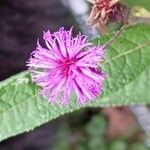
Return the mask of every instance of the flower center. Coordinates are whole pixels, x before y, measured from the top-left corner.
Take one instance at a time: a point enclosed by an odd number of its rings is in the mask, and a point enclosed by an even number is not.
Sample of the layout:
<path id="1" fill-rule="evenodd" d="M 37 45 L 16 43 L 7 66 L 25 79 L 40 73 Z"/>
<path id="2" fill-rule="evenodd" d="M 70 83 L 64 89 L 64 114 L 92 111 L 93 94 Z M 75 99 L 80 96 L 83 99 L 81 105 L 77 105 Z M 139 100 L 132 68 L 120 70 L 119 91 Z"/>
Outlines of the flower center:
<path id="1" fill-rule="evenodd" d="M 62 63 L 61 70 L 62 74 L 67 75 L 68 75 L 69 69 L 70 71 L 70 66 L 74 64 L 76 62 L 73 60 L 71 60 L 67 58 L 68 59 L 65 59 Z"/>
<path id="2" fill-rule="evenodd" d="M 103 1 L 100 0 L 100 1 L 96 3 L 96 7 L 97 6 L 99 10 L 105 9 L 105 11 L 108 11 L 111 7 L 110 2 L 112 1 L 110 0 L 101 0 Z"/>

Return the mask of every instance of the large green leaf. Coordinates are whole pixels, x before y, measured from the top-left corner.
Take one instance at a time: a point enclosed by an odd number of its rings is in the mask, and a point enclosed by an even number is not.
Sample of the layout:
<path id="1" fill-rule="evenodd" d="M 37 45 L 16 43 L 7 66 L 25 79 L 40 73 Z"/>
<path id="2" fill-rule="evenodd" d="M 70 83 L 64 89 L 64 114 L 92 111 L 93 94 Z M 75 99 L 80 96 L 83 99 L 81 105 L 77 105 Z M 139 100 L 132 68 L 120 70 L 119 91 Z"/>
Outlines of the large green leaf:
<path id="1" fill-rule="evenodd" d="M 11 136 L 17 135 L 17 134 L 31 130 L 45 123 L 62 115 L 88 106 L 89 107 L 117 106 L 133 104 L 150 104 L 150 91 L 149 93 L 150 85 L 150 32 L 150 26 L 146 25 L 136 25 L 130 27 L 124 31 L 121 35 L 106 51 L 105 61 L 101 64 L 100 64 L 103 70 L 106 74 L 106 79 L 104 83 L 103 89 L 103 93 L 97 98 L 97 100 L 87 105 L 82 106 L 78 106 L 75 101 L 76 97 L 74 96 L 71 97 L 69 106 L 52 105 L 48 104 L 46 100 L 41 97 L 38 93 L 38 88 L 31 82 L 29 72 L 24 72 L 13 77 L 0 83 L 0 140 L 3 140 Z M 100 38 L 94 41 L 97 43 L 104 43 L 110 39 L 111 35 Z"/>

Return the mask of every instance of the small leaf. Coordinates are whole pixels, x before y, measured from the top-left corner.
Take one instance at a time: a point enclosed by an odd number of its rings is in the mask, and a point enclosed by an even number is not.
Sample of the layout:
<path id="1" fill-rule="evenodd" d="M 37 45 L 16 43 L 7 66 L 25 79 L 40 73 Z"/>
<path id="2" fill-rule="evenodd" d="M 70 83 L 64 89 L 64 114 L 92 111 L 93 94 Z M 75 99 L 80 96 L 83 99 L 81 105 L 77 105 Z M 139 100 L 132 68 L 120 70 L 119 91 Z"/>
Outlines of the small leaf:
<path id="1" fill-rule="evenodd" d="M 106 75 L 106 79 L 103 86 L 103 91 L 101 95 L 96 100 L 91 103 L 87 105 L 78 106 L 75 101 L 76 97 L 74 96 L 71 97 L 69 106 L 52 105 L 50 104 L 38 94 L 39 88 L 32 83 L 30 79 L 30 74 L 26 72 L 16 75 L 0 83 L 0 141 L 12 136 L 25 132 L 32 130 L 37 127 L 51 120 L 63 115 L 85 107 L 95 107 L 114 106 L 118 106 L 136 104 L 150 104 L 150 91 L 149 93 L 150 85 L 150 26 L 146 25 L 136 25 L 130 27 L 124 31 L 121 35 L 106 51 L 105 61 L 100 65 Z M 109 35 L 95 40 L 96 43 L 104 43 L 110 39 L 112 35 Z"/>

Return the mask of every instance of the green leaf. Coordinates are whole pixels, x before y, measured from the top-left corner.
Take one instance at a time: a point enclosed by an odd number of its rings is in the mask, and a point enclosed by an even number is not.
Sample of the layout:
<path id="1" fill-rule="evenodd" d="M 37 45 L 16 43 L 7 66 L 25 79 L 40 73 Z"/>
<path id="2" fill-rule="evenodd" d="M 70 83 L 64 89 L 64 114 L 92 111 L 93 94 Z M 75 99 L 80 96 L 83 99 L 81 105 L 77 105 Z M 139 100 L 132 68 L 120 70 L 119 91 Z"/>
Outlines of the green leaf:
<path id="1" fill-rule="evenodd" d="M 150 26 L 148 25 L 144 25 L 140 24 L 142 25 L 137 25 L 129 27 L 109 48 L 106 52 L 106 57 L 105 61 L 101 64 L 102 69 L 106 74 L 107 78 L 104 83 L 104 89 L 102 94 L 100 97 L 101 101 L 100 102 L 96 101 L 95 107 L 99 102 L 101 106 L 115 106 L 135 104 L 150 104 L 150 91 L 149 93 L 150 85 L 150 30 Z M 101 38 L 97 40 L 97 43 L 104 43 L 113 36 L 110 35 L 109 36 Z"/>
<path id="2" fill-rule="evenodd" d="M 64 114 L 65 113 L 72 112 L 73 110 L 77 110 L 76 106 L 77 105 L 72 102 L 70 106 L 65 107 L 58 105 L 51 105 L 37 93 L 39 88 L 32 83 L 30 79 L 30 76 L 28 72 L 23 72 L 23 73 L 16 75 L 13 77 L 0 83 L 0 141 L 5 139 L 8 137 L 24 132 L 26 132 L 35 128 L 43 124 Z M 73 101 L 72 99 L 70 100 Z"/>
<path id="3" fill-rule="evenodd" d="M 38 94 L 39 87 L 37 87 L 31 82 L 29 72 L 24 72 L 4 81 L 0 83 L 0 140 L 3 140 L 9 137 L 25 132 L 32 130 L 37 127 L 49 121 L 65 114 L 85 107 L 89 107 L 118 106 L 134 104 L 150 104 L 150 91 L 149 93 L 150 85 L 150 32 L 150 26 L 146 25 L 136 25 L 130 27 L 124 31 L 121 35 L 106 51 L 105 61 L 101 65 L 102 68 L 106 75 L 106 79 L 103 86 L 103 91 L 101 95 L 97 99 L 97 100 L 87 105 L 81 106 L 76 105 L 76 97 L 74 96 L 71 97 L 69 106 L 52 105 L 50 104 Z M 97 43 L 104 43 L 110 39 L 112 35 L 108 35 L 108 36 L 100 38 L 94 41 Z"/>
<path id="4" fill-rule="evenodd" d="M 130 7 L 139 6 L 141 6 L 147 9 L 148 10 L 150 10 L 150 1 L 148 0 L 124 0 L 126 4 Z"/>

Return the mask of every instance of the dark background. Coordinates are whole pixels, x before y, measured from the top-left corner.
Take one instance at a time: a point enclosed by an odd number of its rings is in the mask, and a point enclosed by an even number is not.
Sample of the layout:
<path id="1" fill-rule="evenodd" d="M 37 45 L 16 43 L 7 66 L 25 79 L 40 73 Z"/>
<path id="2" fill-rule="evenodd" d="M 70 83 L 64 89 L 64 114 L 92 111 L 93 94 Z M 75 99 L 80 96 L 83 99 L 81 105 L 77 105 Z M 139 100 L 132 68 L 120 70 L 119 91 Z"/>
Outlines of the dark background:
<path id="1" fill-rule="evenodd" d="M 28 58 L 30 53 L 35 46 L 37 38 L 42 35 L 43 31 L 50 29 L 52 32 L 55 31 L 62 26 L 67 27 L 73 26 L 72 22 L 72 18 L 70 15 L 68 10 L 62 6 L 61 2 L 58 0 L 28 0 L 30 1 L 24 0 L 0 0 L 0 80 L 2 80 L 12 75 L 23 70 L 28 69 L 25 67 L 25 63 Z"/>
<path id="2" fill-rule="evenodd" d="M 52 32 L 57 30 L 62 26 L 68 28 L 74 24 L 73 18 L 67 9 L 63 6 L 59 0 L 0 0 L 0 80 L 7 78 L 12 75 L 27 69 L 25 65 L 28 58 L 32 50 L 36 45 L 37 38 L 41 37 L 44 30 L 50 29 Z M 29 133 L 25 133 L 16 137 L 13 137 L 0 143 L 0 150 L 50 150 L 52 145 L 56 142 L 55 136 L 57 127 L 66 119 L 62 119 L 56 120 L 37 129 Z"/>

